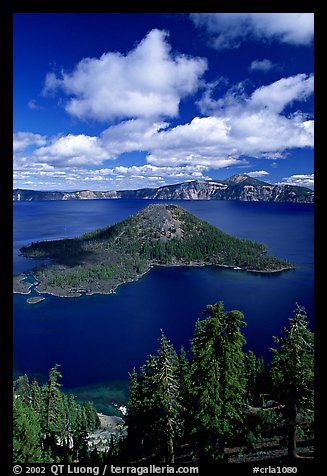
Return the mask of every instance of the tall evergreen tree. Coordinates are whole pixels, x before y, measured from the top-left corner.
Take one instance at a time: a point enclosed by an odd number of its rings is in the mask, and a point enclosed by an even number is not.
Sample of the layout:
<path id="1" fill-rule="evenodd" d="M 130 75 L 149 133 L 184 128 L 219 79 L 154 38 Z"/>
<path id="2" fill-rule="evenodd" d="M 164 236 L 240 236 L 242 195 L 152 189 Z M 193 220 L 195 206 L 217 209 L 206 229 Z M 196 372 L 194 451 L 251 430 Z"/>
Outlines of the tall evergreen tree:
<path id="1" fill-rule="evenodd" d="M 87 457 L 87 452 L 88 446 L 87 442 L 88 426 L 87 416 L 86 414 L 85 407 L 81 406 L 78 406 L 77 409 L 75 423 L 74 453 L 77 460 L 80 462 L 84 461 Z"/>
<path id="2" fill-rule="evenodd" d="M 265 375 L 265 366 L 264 361 L 262 357 L 258 357 L 252 352 L 254 351 L 249 350 L 244 354 L 245 360 L 245 371 L 247 383 L 247 399 L 249 405 L 260 405 L 262 400 L 261 391 L 263 390 Z"/>
<path id="3" fill-rule="evenodd" d="M 134 458 L 137 453 L 139 444 L 139 430 L 138 430 L 141 426 L 140 416 L 141 412 L 141 406 L 142 404 L 140 388 L 138 380 L 138 375 L 134 366 L 133 371 L 129 373 L 129 391 L 127 407 L 127 414 L 125 419 L 128 429 L 128 433 L 126 438 L 123 443 L 123 447 L 122 451 L 130 457 Z"/>
<path id="4" fill-rule="evenodd" d="M 71 448 L 71 452 L 73 456 L 73 461 L 80 461 L 87 456 L 87 439 L 88 431 L 92 431 L 98 427 L 98 423 L 97 421 L 93 427 L 89 414 L 88 405 L 83 404 L 82 406 L 76 403 L 73 395 L 70 395 L 67 401 L 67 414 L 66 425 L 67 429 L 66 436 L 66 445 Z M 96 413 L 94 406 L 92 410 Z"/>
<path id="5" fill-rule="evenodd" d="M 13 386 L 14 390 L 13 401 L 14 410 L 13 419 L 14 455 L 15 461 L 28 463 L 39 462 L 66 462 L 77 461 L 88 456 L 87 438 L 88 432 L 96 429 L 99 425 L 99 420 L 95 408 L 89 401 L 82 406 L 76 403 L 73 396 L 69 397 L 60 389 L 61 385 L 58 380 L 62 377 L 57 364 L 50 371 L 48 380 L 42 387 L 34 379 L 30 385 L 27 375 L 22 376 L 15 380 Z"/>
<path id="6" fill-rule="evenodd" d="M 63 377 L 58 369 L 59 365 L 57 363 L 50 371 L 48 381 L 42 388 L 43 408 L 42 425 L 45 437 L 45 447 L 52 452 L 55 448 L 58 442 L 58 438 L 61 437 L 64 424 L 63 422 L 64 414 L 64 405 L 62 392 L 60 390 L 61 385 L 57 380 Z"/>
<path id="7" fill-rule="evenodd" d="M 31 401 L 31 405 L 35 412 L 38 417 L 41 414 L 42 410 L 42 404 L 43 404 L 42 400 L 41 389 L 36 379 L 33 379 L 30 389 Z"/>
<path id="8" fill-rule="evenodd" d="M 96 410 L 92 402 L 88 401 L 83 403 L 83 406 L 85 410 L 86 417 L 87 423 L 87 427 L 88 431 L 91 431 L 95 429 L 100 427 L 100 421 Z"/>
<path id="9" fill-rule="evenodd" d="M 283 337 L 274 337 L 274 341 L 280 347 L 271 349 L 273 356 L 270 373 L 274 389 L 275 398 L 280 405 L 284 416 L 288 435 L 288 453 L 290 457 L 297 457 L 297 418 L 298 414 L 309 416 L 313 416 L 314 374 L 314 335 L 308 328 L 308 322 L 306 312 L 304 308 L 296 304 L 293 315 L 289 320 L 289 326 L 284 328 L 284 333 Z"/>
<path id="10" fill-rule="evenodd" d="M 31 391 L 29 380 L 27 375 L 25 374 L 20 376 L 14 381 L 13 389 L 14 393 L 14 394 L 18 396 L 24 403 L 28 404 L 30 403 L 31 395 L 30 391 Z"/>
<path id="11" fill-rule="evenodd" d="M 13 403 L 13 461 L 17 463 L 37 463 L 44 462 L 42 451 L 41 442 L 42 435 L 39 422 L 32 408 L 19 397 L 17 395 Z"/>
<path id="12" fill-rule="evenodd" d="M 222 301 L 213 305 L 209 305 L 204 313 L 205 319 L 197 321 L 194 336 L 191 342 L 191 348 L 193 356 L 191 361 L 192 399 L 193 433 L 196 439 L 201 459 L 210 461 L 223 458 L 225 441 L 227 437 L 231 436 L 236 423 L 242 420 L 242 411 L 246 389 L 246 381 L 244 377 L 244 353 L 242 349 L 245 339 L 241 332 L 241 327 L 245 326 L 242 312 L 236 311 L 224 312 Z"/>
<path id="13" fill-rule="evenodd" d="M 130 376 L 129 395 L 129 399 L 127 407 L 127 418 L 128 434 L 124 445 L 126 450 L 130 457 L 134 458 L 148 455 L 154 451 L 158 451 L 158 445 L 157 432 L 158 422 L 155 403 L 156 397 L 156 387 L 155 382 L 157 381 L 158 371 L 157 358 L 150 354 L 147 358 L 146 362 L 141 367 L 138 374 L 134 369 Z"/>
<path id="14" fill-rule="evenodd" d="M 179 385 L 177 371 L 178 359 L 172 345 L 161 330 L 159 350 L 155 356 L 149 355 L 146 362 L 140 369 L 138 375 L 134 368 L 130 376 L 129 397 L 127 419 L 128 433 L 126 445 L 128 449 L 133 447 L 132 455 L 147 456 L 151 454 L 162 455 L 167 463 L 174 463 L 174 441 L 180 429 L 180 422 L 179 411 L 180 407 L 179 396 Z"/>
<path id="15" fill-rule="evenodd" d="M 187 354 L 187 353 L 182 345 L 178 357 L 177 376 L 179 384 L 179 408 L 181 427 L 181 432 L 180 436 L 182 439 L 189 435 L 191 427 L 190 415 L 189 408 L 191 392 L 190 390 L 191 386 L 191 380 L 190 365 Z"/>
<path id="16" fill-rule="evenodd" d="M 157 396 L 156 400 L 158 411 L 160 425 L 159 436 L 163 437 L 166 450 L 166 463 L 170 464 L 174 462 L 174 440 L 177 434 L 180 421 L 179 413 L 180 409 L 179 400 L 179 386 L 177 372 L 177 368 L 178 362 L 176 353 L 173 348 L 172 344 L 168 340 L 161 329 L 160 346 L 158 352 L 158 367 L 157 390 Z"/>

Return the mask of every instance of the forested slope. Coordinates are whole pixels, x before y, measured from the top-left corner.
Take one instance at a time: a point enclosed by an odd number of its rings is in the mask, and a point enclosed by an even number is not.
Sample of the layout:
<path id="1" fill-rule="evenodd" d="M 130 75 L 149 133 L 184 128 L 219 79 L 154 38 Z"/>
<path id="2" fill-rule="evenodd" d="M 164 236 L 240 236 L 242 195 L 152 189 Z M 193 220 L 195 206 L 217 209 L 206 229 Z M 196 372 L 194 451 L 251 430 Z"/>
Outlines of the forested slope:
<path id="1" fill-rule="evenodd" d="M 21 249 L 22 255 L 32 258 L 49 258 L 53 260 L 53 265 L 39 267 L 34 274 L 40 283 L 37 289 L 40 292 L 50 292 L 57 295 L 70 295 L 82 292 L 111 292 L 121 283 L 137 279 L 155 265 L 213 265 L 235 267 L 251 271 L 271 272 L 292 268 L 291 264 L 286 261 L 267 255 L 267 249 L 265 245 L 247 240 L 242 240 L 227 234 L 176 205 L 158 204 L 160 205 L 150 205 L 115 225 L 93 231 L 72 239 L 37 242 Z"/>

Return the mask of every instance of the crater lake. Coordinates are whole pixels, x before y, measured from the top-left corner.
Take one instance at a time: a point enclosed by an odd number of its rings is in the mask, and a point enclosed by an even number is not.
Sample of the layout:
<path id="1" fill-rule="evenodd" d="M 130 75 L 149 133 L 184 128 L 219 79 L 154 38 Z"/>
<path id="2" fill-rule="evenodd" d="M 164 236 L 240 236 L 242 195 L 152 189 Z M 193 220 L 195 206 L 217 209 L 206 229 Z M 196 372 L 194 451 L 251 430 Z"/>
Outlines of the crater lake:
<path id="1" fill-rule="evenodd" d="M 295 269 L 276 273 L 255 273 L 211 266 L 205 267 L 155 267 L 138 281 L 119 286 L 113 295 L 98 294 L 76 298 L 62 298 L 44 294 L 46 299 L 36 304 L 29 304 L 26 299 L 39 294 L 34 290 L 28 295 L 14 294 L 13 320 L 14 340 L 14 376 L 26 373 L 42 381 L 56 363 L 60 364 L 64 388 L 74 389 L 82 387 L 94 388 L 128 380 L 128 372 L 144 363 L 147 355 L 156 352 L 161 328 L 179 351 L 181 344 L 187 349 L 197 320 L 207 305 L 223 301 L 226 310 L 238 309 L 244 314 L 247 325 L 244 331 L 247 342 L 245 350 L 252 349 L 258 356 L 262 355 L 267 363 L 270 358 L 269 347 L 274 346 L 272 336 L 280 336 L 292 313 L 296 302 L 305 307 L 312 331 L 314 319 L 314 205 L 308 204 L 224 201 L 179 201 L 168 202 L 175 203 L 225 232 L 238 237 L 264 243 L 269 247 L 269 254 L 288 260 L 295 265 Z M 14 274 L 28 271 L 41 262 L 20 256 L 19 248 L 34 241 L 49 240 L 74 237 L 88 231 L 116 223 L 151 203 L 164 203 L 156 200 L 125 200 L 89 200 L 14 202 Z"/>

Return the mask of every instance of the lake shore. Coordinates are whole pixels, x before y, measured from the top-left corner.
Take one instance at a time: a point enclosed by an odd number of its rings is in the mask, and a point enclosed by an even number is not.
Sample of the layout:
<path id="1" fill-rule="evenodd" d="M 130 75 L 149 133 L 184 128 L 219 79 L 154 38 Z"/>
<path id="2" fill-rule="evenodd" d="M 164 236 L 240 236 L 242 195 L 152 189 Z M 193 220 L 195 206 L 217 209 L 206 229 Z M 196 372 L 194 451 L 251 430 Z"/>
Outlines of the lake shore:
<path id="1" fill-rule="evenodd" d="M 247 341 L 246 346 L 269 362 L 271 358 L 272 335 L 279 335 L 297 301 L 304 306 L 313 326 L 314 316 L 313 297 L 313 211 L 310 205 L 299 205 L 217 202 L 181 202 L 192 212 L 216 226 L 237 236 L 268 244 L 270 255 L 282 257 L 295 264 L 296 270 L 274 273 L 257 273 L 212 266 L 186 267 L 153 267 L 150 272 L 132 284 L 118 287 L 113 294 L 86 296 L 85 291 L 79 299 L 60 299 L 49 294 L 39 294 L 33 285 L 29 294 L 13 294 L 14 354 L 14 371 L 38 376 L 38 371 L 46 379 L 52 365 L 58 361 L 62 365 L 65 389 L 78 387 L 95 385 L 105 382 L 128 379 L 128 372 L 145 362 L 147 355 L 156 352 L 161 328 L 179 349 L 182 344 L 188 350 L 189 339 L 193 334 L 196 320 L 201 317 L 207 305 L 222 301 L 227 310 L 236 309 L 243 313 L 249 325 L 245 329 Z M 15 263 L 14 270 L 17 275 L 26 271 L 28 283 L 34 283 L 32 268 L 42 266 L 43 261 L 19 256 L 21 244 L 51 239 L 62 239 L 65 235 L 76 236 L 90 229 L 100 228 L 133 213 L 145 203 L 133 202 L 115 201 L 41 202 L 15 203 Z M 109 395 L 106 389 L 102 400 L 96 392 L 84 395 L 86 401 L 94 397 L 99 404 L 98 411 L 110 416 L 114 414 L 108 404 L 115 401 L 122 403 L 115 393 Z M 37 296 L 45 297 L 44 301 L 33 305 L 26 303 L 28 297 Z"/>
<path id="2" fill-rule="evenodd" d="M 27 275 L 25 274 L 21 274 L 19 275 L 15 275 L 13 278 L 13 293 L 22 294 L 26 294 L 26 295 L 31 293 L 31 289 L 34 283 L 30 283 L 26 281 L 27 279 Z"/>
<path id="3" fill-rule="evenodd" d="M 231 265 L 217 264 L 201 262 L 193 262 L 189 263 L 176 263 L 168 264 L 150 263 L 148 267 L 143 273 L 139 273 L 132 277 L 122 280 L 104 280 L 98 281 L 88 288 L 80 286 L 74 288 L 66 289 L 59 286 L 53 286 L 49 287 L 41 281 L 36 281 L 34 289 L 38 294 L 46 294 L 63 298 L 76 298 L 85 295 L 90 296 L 96 294 L 102 294 L 106 295 L 114 294 L 120 285 L 138 281 L 154 267 L 200 267 L 211 266 L 239 271 L 244 271 L 252 273 L 260 273 L 264 274 L 277 273 L 290 270 L 295 268 L 294 266 L 284 267 L 279 269 L 265 270 L 254 270 Z M 13 292 L 19 294 L 30 294 L 33 284 L 26 282 L 27 276 L 23 274 L 14 277 Z M 30 298 L 27 302 L 32 303 L 39 302 L 45 298 L 34 299 Z"/>
<path id="4" fill-rule="evenodd" d="M 45 300 L 45 297 L 34 296 L 35 297 L 28 298 L 27 301 L 29 304 L 36 304 Z"/>

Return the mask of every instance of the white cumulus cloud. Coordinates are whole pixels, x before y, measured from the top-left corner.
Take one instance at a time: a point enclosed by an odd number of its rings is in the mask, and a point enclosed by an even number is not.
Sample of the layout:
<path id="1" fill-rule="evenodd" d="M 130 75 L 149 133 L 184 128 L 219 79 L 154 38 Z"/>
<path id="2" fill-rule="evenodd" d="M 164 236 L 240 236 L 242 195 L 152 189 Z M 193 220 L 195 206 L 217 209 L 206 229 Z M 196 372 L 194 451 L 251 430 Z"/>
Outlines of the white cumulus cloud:
<path id="1" fill-rule="evenodd" d="M 262 170 L 258 171 L 248 172 L 245 174 L 248 175 L 251 177 L 262 177 L 270 174 L 269 173 L 269 172 Z"/>
<path id="2" fill-rule="evenodd" d="M 275 158 L 279 156 L 288 149 L 299 147 L 313 147 L 313 130 L 306 121 L 301 120 L 299 116 L 288 118 L 266 110 L 241 112 L 237 109 L 226 110 L 223 117 L 209 117 L 195 118 L 189 123 L 159 132 L 152 144 L 151 152 L 148 157 L 148 162 L 157 165 L 177 165 L 194 164 L 203 165 L 217 169 L 231 165 L 244 163 L 244 156 Z"/>
<path id="3" fill-rule="evenodd" d="M 68 135 L 53 139 L 50 144 L 39 148 L 34 153 L 34 155 L 38 160 L 46 163 L 64 166 L 74 166 L 99 164 L 108 158 L 108 153 L 99 144 L 99 139 L 96 137 L 87 136 L 82 134 L 76 135 L 68 134 Z"/>
<path id="4" fill-rule="evenodd" d="M 189 15 L 196 27 L 202 28 L 206 31 L 209 38 L 209 44 L 214 48 L 218 49 L 237 48 L 245 40 L 269 41 L 274 40 L 293 45 L 308 45 L 312 44 L 314 33 L 314 13 L 194 13 Z"/>
<path id="5" fill-rule="evenodd" d="M 152 177 L 161 178 L 166 177 L 164 178 L 193 179 L 197 179 L 208 180 L 212 178 L 204 174 L 208 167 L 199 165 L 189 166 L 157 166 L 150 164 L 146 164 L 141 166 L 132 166 L 126 167 L 122 166 L 118 166 L 112 169 L 112 173 L 119 174 L 123 176 L 140 177 L 148 178 Z"/>
<path id="6" fill-rule="evenodd" d="M 314 75 L 299 74 L 294 76 L 283 78 L 269 85 L 258 88 L 252 95 L 250 99 L 250 105 L 259 108 L 267 108 L 277 113 L 281 112 L 286 106 L 296 100 L 300 101 L 304 101 L 310 97 L 313 93 L 314 87 Z"/>
<path id="7" fill-rule="evenodd" d="M 273 62 L 267 59 L 262 59 L 264 60 L 255 60 L 251 62 L 249 69 L 251 71 L 257 71 L 266 73 L 267 72 L 275 68 L 276 66 Z"/>
<path id="8" fill-rule="evenodd" d="M 145 152 L 147 163 L 153 166 L 164 167 L 202 166 L 208 169 L 218 169 L 229 166 L 247 164 L 247 157 L 266 158 L 275 159 L 283 156 L 286 151 L 293 148 L 313 147 L 314 137 L 314 122 L 309 116 L 298 111 L 287 116 L 282 114 L 285 107 L 296 101 L 306 101 L 313 93 L 313 76 L 299 74 L 261 87 L 247 95 L 242 88 L 233 88 L 222 98 L 215 100 L 207 96 L 205 101 L 201 105 L 203 117 L 195 117 L 190 122 L 172 127 L 167 121 L 154 121 L 149 118 L 135 118 L 126 120 L 107 128 L 97 138 L 81 134 L 55 137 L 33 152 L 31 161 L 65 167 L 99 165 L 109 159 L 113 160 L 124 153 Z M 28 139 L 36 141 L 38 137 L 34 135 Z"/>
<path id="9" fill-rule="evenodd" d="M 31 132 L 18 132 L 14 134 L 13 139 L 13 148 L 14 152 L 20 151 L 24 150 L 30 146 L 41 146 L 45 144 L 46 142 L 46 137 L 42 135 L 33 133 Z"/>
<path id="10" fill-rule="evenodd" d="M 81 119 L 94 119 L 102 121 L 107 121 L 116 118 L 136 118 L 175 117 L 178 113 L 180 100 L 184 97 L 195 92 L 199 86 L 199 80 L 208 66 L 205 59 L 189 57 L 181 54 L 173 55 L 167 40 L 168 33 L 154 28 L 136 47 L 125 55 L 118 52 L 106 52 L 99 58 L 85 58 L 78 63 L 72 72 L 63 72 L 58 77 L 53 73 L 48 73 L 43 90 L 44 94 L 61 90 L 69 97 L 65 107 L 68 113 Z"/>
<path id="11" fill-rule="evenodd" d="M 281 182 L 279 183 L 282 185 L 291 185 L 302 186 L 312 188 L 314 187 L 314 174 L 297 174 L 289 177 L 283 178 Z"/>
<path id="12" fill-rule="evenodd" d="M 282 112 L 287 106 L 291 105 L 296 101 L 306 101 L 314 94 L 314 74 L 309 75 L 301 73 L 296 75 L 288 77 L 284 77 L 272 83 L 262 86 L 257 89 L 250 95 L 245 93 L 245 88 L 242 82 L 232 86 L 225 96 L 221 97 L 217 100 L 213 99 L 214 88 L 210 86 L 204 93 L 202 97 L 198 102 L 198 105 L 202 114 L 211 114 L 220 115 L 233 110 L 238 112 L 245 113 L 255 110 L 260 111 L 268 110 L 278 114 Z"/>
<path id="13" fill-rule="evenodd" d="M 14 139 L 16 152 L 15 159 L 16 180 L 28 179 L 38 173 L 42 173 L 44 177 L 66 179 L 72 187 L 82 183 L 84 188 L 96 183 L 100 190 L 120 187 L 133 188 L 173 182 L 177 180 L 210 179 L 210 171 L 234 165 L 248 165 L 251 157 L 259 158 L 276 159 L 283 157 L 287 151 L 296 148 L 314 148 L 314 122 L 310 115 L 297 110 L 292 113 L 285 114 L 285 108 L 297 102 L 296 107 L 313 95 L 313 75 L 299 74 L 294 76 L 284 78 L 261 87 L 249 93 L 241 83 L 232 87 L 223 97 L 214 100 L 214 90 L 218 83 L 213 81 L 204 92 L 203 98 L 198 102 L 202 115 L 186 123 L 174 126 L 160 117 L 138 117 L 126 119 L 105 129 L 97 137 L 83 134 L 71 134 L 47 138 L 38 134 L 23 132 L 16 133 Z M 108 167 L 108 160 L 115 161 L 122 153 L 144 152 L 146 165 Z M 252 176 L 263 176 L 268 173 L 261 170 L 251 172 Z"/>

